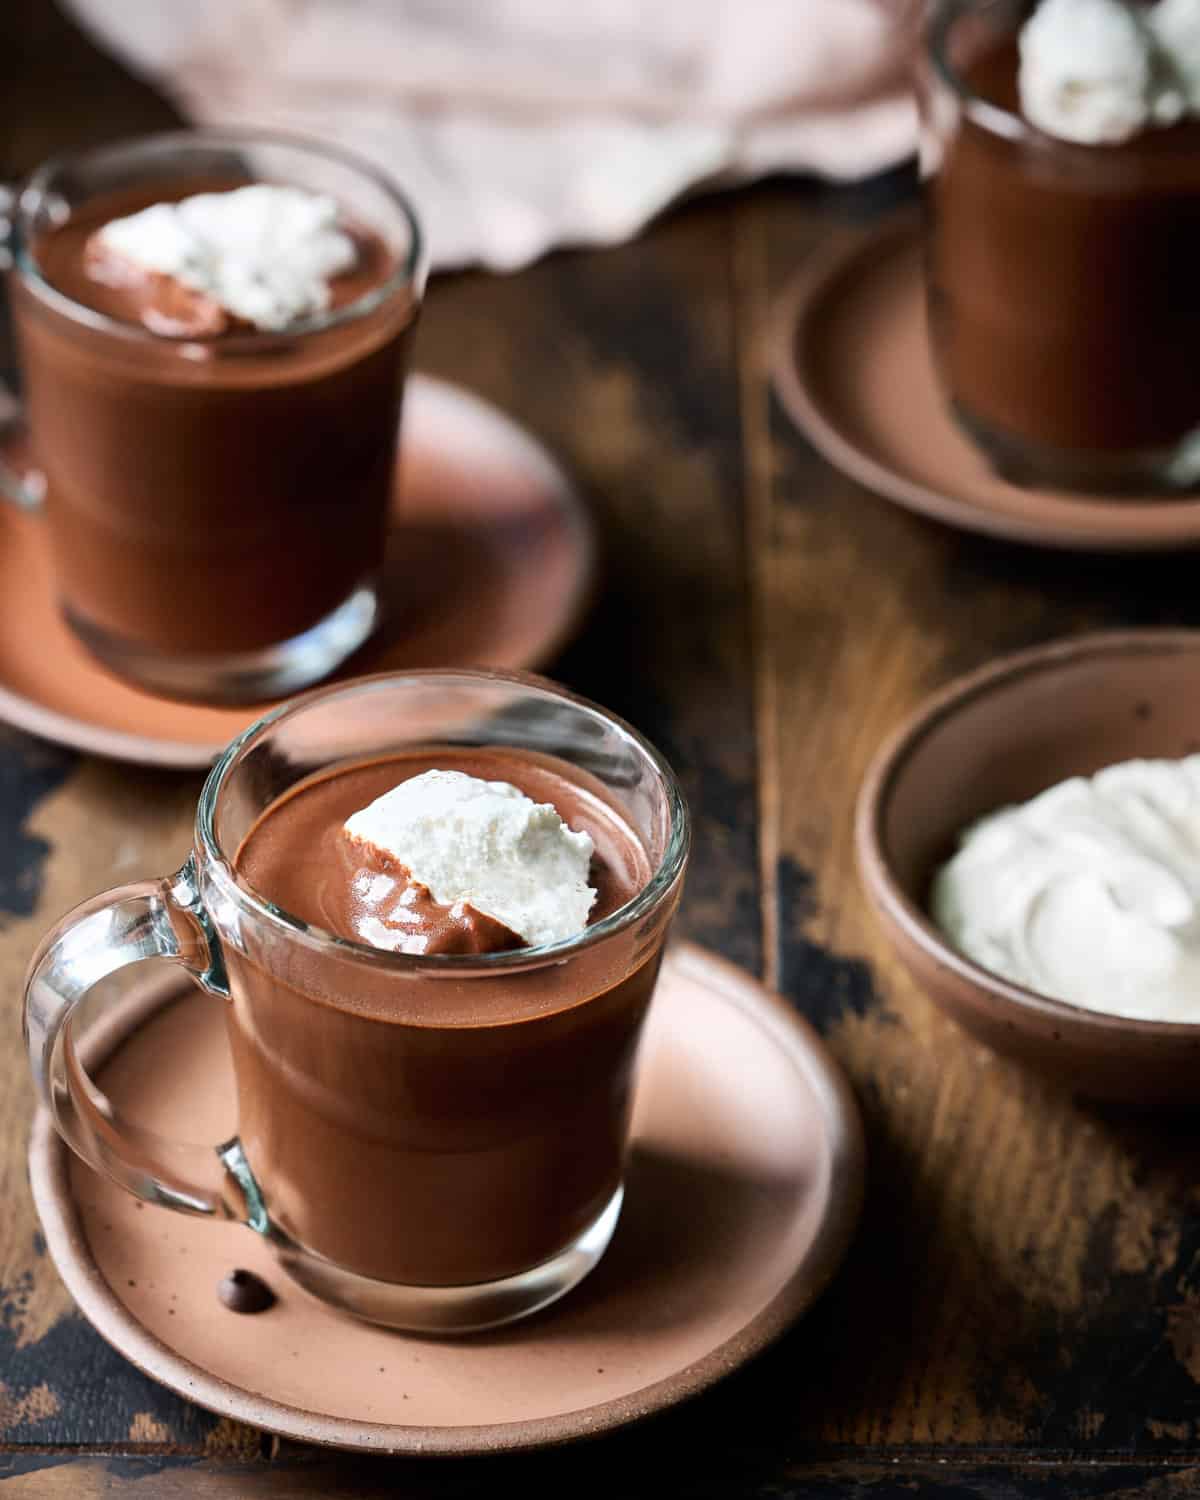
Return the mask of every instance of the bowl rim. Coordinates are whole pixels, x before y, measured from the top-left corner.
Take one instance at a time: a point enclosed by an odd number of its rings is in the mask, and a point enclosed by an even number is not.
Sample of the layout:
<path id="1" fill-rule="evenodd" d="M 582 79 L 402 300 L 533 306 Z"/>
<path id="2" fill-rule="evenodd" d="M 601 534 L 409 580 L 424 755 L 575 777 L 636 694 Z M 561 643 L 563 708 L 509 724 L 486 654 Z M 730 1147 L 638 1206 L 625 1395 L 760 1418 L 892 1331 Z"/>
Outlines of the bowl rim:
<path id="1" fill-rule="evenodd" d="M 911 899 L 894 873 L 883 834 L 884 817 L 899 775 L 931 732 L 957 713 L 1001 687 L 1050 669 L 1104 656 L 1200 654 L 1200 629 L 1181 627 L 1150 627 L 1080 633 L 1007 654 L 956 678 L 921 701 L 886 738 L 871 761 L 860 788 L 855 807 L 854 841 L 860 880 L 891 941 L 899 933 L 933 962 L 970 986 L 1028 1016 L 1162 1042 L 1200 1037 L 1200 1022 L 1158 1020 L 1115 1015 L 1050 997 L 997 975 L 955 950 L 923 909 Z"/>

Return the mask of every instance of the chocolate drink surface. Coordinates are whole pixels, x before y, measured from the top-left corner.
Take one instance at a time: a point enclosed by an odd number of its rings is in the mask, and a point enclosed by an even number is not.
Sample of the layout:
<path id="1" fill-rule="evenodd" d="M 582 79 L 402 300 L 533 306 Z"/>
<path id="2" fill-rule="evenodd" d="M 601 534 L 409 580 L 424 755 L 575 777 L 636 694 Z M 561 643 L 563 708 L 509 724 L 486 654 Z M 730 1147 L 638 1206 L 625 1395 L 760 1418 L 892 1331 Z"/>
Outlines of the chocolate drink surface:
<path id="1" fill-rule="evenodd" d="M 292 943 L 286 952 L 228 953 L 233 998 L 227 1017 L 239 1099 L 239 1131 L 249 1162 L 265 1187 L 271 1217 L 303 1245 L 363 1275 L 415 1285 L 459 1285 L 505 1277 L 540 1263 L 571 1243 L 602 1211 L 621 1183 L 637 1039 L 657 974 L 658 949 L 641 958 L 636 931 L 585 942 L 567 963 L 523 970 L 510 944 L 501 967 L 467 972 L 442 954 L 479 951 L 471 940 L 431 948 L 429 958 L 366 958 L 354 988 L 331 992 L 320 952 Z M 366 855 L 347 853 L 344 820 L 400 782 L 433 768 L 511 783 L 535 801 L 552 803 L 570 828 L 587 830 L 595 844 L 590 880 L 597 891 L 590 927 L 627 904 L 650 880 L 650 862 L 637 836 L 585 772 L 525 750 L 437 747 L 328 771 L 290 790 L 251 826 L 236 857 L 237 873 L 259 893 L 293 916 L 340 938 L 356 940 L 351 874 Z"/>
<path id="2" fill-rule="evenodd" d="M 1077 145 L 1029 133 L 1013 141 L 971 119 L 968 112 L 945 146 L 943 160 L 927 186 L 932 326 L 942 371 L 953 401 L 970 426 L 997 439 L 1091 453 L 1168 450 L 1200 426 L 1200 370 L 1193 354 L 1200 336 L 1200 299 L 1195 296 L 1195 266 L 1200 263 L 1200 119 L 1147 130 L 1120 144 Z M 1019 55 L 1016 40 L 994 41 L 961 64 L 962 83 L 969 94 L 1019 117 Z"/>
<path id="3" fill-rule="evenodd" d="M 48 480 L 46 508 L 60 602 L 83 632 L 185 657 L 256 651 L 294 637 L 330 614 L 380 567 L 391 494 L 400 393 L 414 309 L 405 296 L 385 298 L 373 310 L 310 332 L 265 334 L 235 322 L 214 335 L 201 325 L 195 339 L 160 336 L 147 327 L 147 312 L 169 298 L 169 284 L 98 280 L 89 243 L 104 224 L 157 203 L 245 186 L 244 181 L 206 181 L 187 174 L 176 182 L 101 194 L 37 238 L 29 252 L 50 297 L 14 277 L 14 302 L 34 440 Z M 350 309 L 394 274 L 395 258 L 379 236 L 347 223 L 358 256 L 354 265 L 328 282 L 332 313 Z"/>

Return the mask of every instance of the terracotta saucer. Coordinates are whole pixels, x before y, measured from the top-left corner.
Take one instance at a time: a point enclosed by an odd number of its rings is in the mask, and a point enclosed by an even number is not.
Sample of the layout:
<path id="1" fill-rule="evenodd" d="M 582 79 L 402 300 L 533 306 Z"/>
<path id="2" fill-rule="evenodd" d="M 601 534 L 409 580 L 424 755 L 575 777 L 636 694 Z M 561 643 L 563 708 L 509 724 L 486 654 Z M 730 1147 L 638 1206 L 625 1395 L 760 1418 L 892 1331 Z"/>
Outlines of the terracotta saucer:
<path id="1" fill-rule="evenodd" d="M 395 503 L 398 522 L 386 579 L 390 619 L 378 636 L 337 675 L 418 667 L 473 665 L 515 669 L 540 666 L 556 655 L 580 622 L 594 586 L 595 542 L 589 511 L 563 471 L 534 438 L 493 406 L 447 383 L 417 375 L 407 388 L 402 470 Z M 218 708 L 160 698 L 116 679 L 90 657 L 63 625 L 55 608 L 44 528 L 37 517 L 0 502 L 0 719 L 48 739 L 117 759 L 184 768 L 204 768 L 230 739 L 263 711 L 263 707 Z"/>
<path id="2" fill-rule="evenodd" d="M 775 388 L 786 411 L 827 459 L 858 482 L 902 506 L 963 529 L 1055 548 L 1106 551 L 1155 551 L 1200 544 L 1200 499 L 1106 499 L 1016 487 L 998 478 L 952 420 L 936 378 L 926 326 L 919 233 L 915 221 L 908 219 L 865 238 L 842 239 L 807 261 L 785 291 L 775 312 L 772 358 Z"/>
<path id="3" fill-rule="evenodd" d="M 625 1210 L 606 1258 L 584 1285 L 554 1308 L 511 1329 L 441 1343 L 382 1330 L 334 1313 L 288 1281 L 252 1231 L 143 1206 L 73 1158 L 41 1112 L 35 1122 L 30 1157 L 32 1187 L 51 1256 L 83 1313 L 109 1342 L 152 1378 L 210 1410 L 298 1440 L 392 1453 L 457 1454 L 527 1449 L 599 1433 L 643 1417 L 701 1391 L 757 1353 L 807 1308 L 834 1274 L 856 1226 L 863 1188 L 862 1132 L 851 1090 L 812 1029 L 744 972 L 688 944 L 668 955 L 644 1044 Z M 197 1139 L 217 1139 L 233 1122 L 233 1097 L 220 1002 L 142 977 L 126 999 L 134 1024 L 98 1074 L 112 1101 L 140 1124 Z M 238 1317 L 218 1304 L 216 1282 L 236 1265 L 258 1271 L 280 1295 L 276 1307 L 257 1317 Z"/>

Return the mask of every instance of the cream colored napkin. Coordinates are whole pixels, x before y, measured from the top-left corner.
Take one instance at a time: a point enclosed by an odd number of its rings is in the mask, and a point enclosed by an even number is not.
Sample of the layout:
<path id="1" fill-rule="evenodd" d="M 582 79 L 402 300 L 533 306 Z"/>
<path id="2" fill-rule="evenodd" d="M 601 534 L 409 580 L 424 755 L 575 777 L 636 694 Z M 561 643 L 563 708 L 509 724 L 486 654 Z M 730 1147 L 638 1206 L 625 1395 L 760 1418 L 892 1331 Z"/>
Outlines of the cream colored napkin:
<path id="1" fill-rule="evenodd" d="M 372 158 L 405 186 L 423 213 L 435 266 L 480 262 L 494 269 L 519 268 L 555 245 L 612 244 L 635 234 L 652 215 L 686 191 L 745 180 L 774 171 L 808 171 L 838 179 L 864 175 L 901 159 L 914 148 L 915 122 L 907 75 L 917 0 L 555 0 L 191 0 L 65 0 L 78 19 L 99 41 L 163 85 L 195 122 L 269 125 L 331 138 Z"/>

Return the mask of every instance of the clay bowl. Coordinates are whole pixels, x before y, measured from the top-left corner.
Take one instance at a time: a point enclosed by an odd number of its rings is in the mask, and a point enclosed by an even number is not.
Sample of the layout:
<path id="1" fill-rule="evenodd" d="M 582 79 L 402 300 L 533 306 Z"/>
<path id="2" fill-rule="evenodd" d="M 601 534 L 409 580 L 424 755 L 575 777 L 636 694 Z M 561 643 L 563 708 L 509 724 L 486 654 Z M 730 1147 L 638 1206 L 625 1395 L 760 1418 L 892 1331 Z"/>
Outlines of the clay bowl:
<path id="1" fill-rule="evenodd" d="M 1200 750 L 1200 630 L 1142 630 L 1075 637 L 1004 658 L 935 693 L 886 743 L 869 769 L 857 806 L 856 847 L 865 890 L 900 958 L 929 997 L 977 1039 L 1089 1098 L 1157 1108 L 1200 1108 L 1200 1023 L 1137 1021 L 1098 1013 L 1043 996 L 993 975 L 951 949 L 925 912 L 932 875 L 953 850 L 959 830 L 989 810 L 1026 799 L 1073 774 L 1091 775 L 1108 764 L 1136 757 L 1178 757 Z"/>

